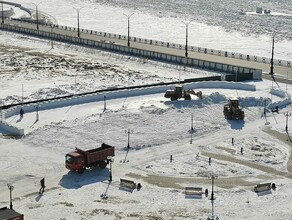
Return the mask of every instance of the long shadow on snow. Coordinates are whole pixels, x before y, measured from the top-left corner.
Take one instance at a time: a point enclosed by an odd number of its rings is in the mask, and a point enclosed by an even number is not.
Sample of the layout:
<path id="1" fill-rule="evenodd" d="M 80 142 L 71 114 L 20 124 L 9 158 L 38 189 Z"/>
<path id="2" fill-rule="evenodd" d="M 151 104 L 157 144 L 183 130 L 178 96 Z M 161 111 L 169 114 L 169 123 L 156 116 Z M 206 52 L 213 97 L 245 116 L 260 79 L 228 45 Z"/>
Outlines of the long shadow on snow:
<path id="1" fill-rule="evenodd" d="M 244 127 L 245 121 L 243 120 L 227 120 L 230 125 L 232 129 L 239 130 L 240 130 Z"/>
<path id="2" fill-rule="evenodd" d="M 96 167 L 91 169 L 85 170 L 83 174 L 79 174 L 76 172 L 69 171 L 67 174 L 63 175 L 63 176 L 59 182 L 59 185 L 65 188 L 70 189 L 77 189 L 82 187 L 83 186 L 100 182 L 102 182 L 109 179 L 109 169 L 101 169 Z"/>

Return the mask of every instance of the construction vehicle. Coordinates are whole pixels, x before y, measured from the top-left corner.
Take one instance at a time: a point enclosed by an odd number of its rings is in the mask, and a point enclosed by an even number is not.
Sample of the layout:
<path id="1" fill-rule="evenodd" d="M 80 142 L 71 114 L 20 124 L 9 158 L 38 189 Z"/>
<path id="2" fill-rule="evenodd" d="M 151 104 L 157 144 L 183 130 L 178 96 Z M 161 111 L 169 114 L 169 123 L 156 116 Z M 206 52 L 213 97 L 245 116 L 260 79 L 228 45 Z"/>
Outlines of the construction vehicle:
<path id="1" fill-rule="evenodd" d="M 183 90 L 183 86 L 181 85 L 176 85 L 174 89 L 171 89 L 167 90 L 164 96 L 166 98 L 170 98 L 171 100 L 172 101 L 183 98 L 183 99 L 187 100 L 191 100 L 191 94 L 194 95 L 195 95 L 201 99 L 202 99 L 202 93 L 201 91 L 195 92 L 195 91 L 191 89 L 187 90 Z"/>
<path id="2" fill-rule="evenodd" d="M 228 103 L 224 105 L 224 111 L 223 111 L 225 116 L 228 120 L 232 120 L 236 119 L 239 120 L 243 120 L 244 118 L 244 112 L 239 105 L 239 101 L 238 98 L 230 98 L 228 101 Z"/>
<path id="3" fill-rule="evenodd" d="M 115 154 L 114 150 L 116 149 L 112 146 L 103 143 L 102 142 L 101 147 L 85 151 L 81 149 L 77 148 L 72 152 L 66 154 L 65 161 L 65 167 L 71 171 L 79 172 L 77 173 L 82 174 L 86 168 L 95 166 L 99 166 L 102 169 L 106 168 L 107 164 L 111 161 L 111 159 Z"/>

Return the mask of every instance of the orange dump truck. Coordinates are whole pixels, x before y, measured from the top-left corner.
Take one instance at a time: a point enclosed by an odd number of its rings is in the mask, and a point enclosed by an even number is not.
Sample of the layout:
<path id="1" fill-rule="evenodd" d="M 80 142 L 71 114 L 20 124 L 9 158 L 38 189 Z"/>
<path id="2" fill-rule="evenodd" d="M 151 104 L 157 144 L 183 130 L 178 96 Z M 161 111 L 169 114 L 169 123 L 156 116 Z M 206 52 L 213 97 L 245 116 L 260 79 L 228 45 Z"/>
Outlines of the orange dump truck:
<path id="1" fill-rule="evenodd" d="M 85 151 L 78 148 L 74 149 L 76 150 L 67 154 L 66 153 L 65 163 L 66 168 L 72 171 L 76 171 L 81 174 L 82 174 L 87 167 L 99 166 L 99 167 L 103 169 L 106 168 L 106 167 L 110 160 L 114 155 L 114 147 L 103 143 L 102 142 L 101 147 Z"/>

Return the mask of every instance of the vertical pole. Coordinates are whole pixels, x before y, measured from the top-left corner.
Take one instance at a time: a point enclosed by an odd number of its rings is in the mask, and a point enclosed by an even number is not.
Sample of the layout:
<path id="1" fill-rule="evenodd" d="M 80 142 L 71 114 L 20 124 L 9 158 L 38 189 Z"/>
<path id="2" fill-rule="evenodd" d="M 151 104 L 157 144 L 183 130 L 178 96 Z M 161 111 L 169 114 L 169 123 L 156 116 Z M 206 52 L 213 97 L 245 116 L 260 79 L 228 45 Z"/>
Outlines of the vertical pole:
<path id="1" fill-rule="evenodd" d="M 193 114 L 191 114 L 191 131 L 193 131 L 194 130 L 193 125 Z"/>
<path id="2" fill-rule="evenodd" d="M 212 205 L 212 218 L 214 218 L 214 200 L 211 201 Z"/>
<path id="3" fill-rule="evenodd" d="M 291 113 L 287 112 L 285 113 L 284 113 L 286 117 L 286 123 L 285 130 L 288 134 L 288 117 L 291 116 Z"/>
<path id="4" fill-rule="evenodd" d="M 127 147 L 129 150 L 130 146 L 130 130 L 128 128 L 128 145 Z"/>
<path id="5" fill-rule="evenodd" d="M 80 35 L 80 19 L 79 14 L 80 16 L 80 10 L 84 7 L 78 8 L 72 7 L 76 10 L 77 14 L 77 35 L 79 39 Z"/>
<path id="6" fill-rule="evenodd" d="M 53 46 L 53 25 L 51 23 L 51 49 L 55 48 Z"/>
<path id="7" fill-rule="evenodd" d="M 36 5 L 36 12 L 37 26 L 37 31 L 39 29 L 38 18 L 38 5 Z"/>
<path id="8" fill-rule="evenodd" d="M 3 2 L 1 3 L 2 5 L 2 24 L 4 24 L 4 15 L 3 6 Z"/>
<path id="9" fill-rule="evenodd" d="M 104 95 L 104 112 L 106 109 L 106 95 Z"/>
<path id="10" fill-rule="evenodd" d="M 112 159 L 110 159 L 110 175 L 109 182 L 112 182 Z"/>
<path id="11" fill-rule="evenodd" d="M 188 56 L 188 24 L 186 24 L 186 40 L 185 53 L 186 59 Z"/>
<path id="12" fill-rule="evenodd" d="M 39 119 L 39 106 L 37 104 L 36 109 L 36 121 L 40 120 Z"/>
<path id="13" fill-rule="evenodd" d="M 287 70 L 287 74 L 286 87 L 286 96 L 288 96 L 287 88 L 288 76 L 288 72 Z"/>
<path id="14" fill-rule="evenodd" d="M 214 187 L 214 178 L 212 175 L 212 189 L 211 196 L 211 200 L 214 200 L 214 189 L 213 191 Z M 212 214 L 213 216 L 213 213 Z"/>
<path id="15" fill-rule="evenodd" d="M 78 39 L 80 37 L 80 33 L 79 20 L 79 8 L 77 11 L 77 21 L 78 31 L 77 29 L 78 33 Z"/>
<path id="16" fill-rule="evenodd" d="M 273 75 L 274 75 L 273 58 L 274 60 L 274 36 L 273 34 L 272 43 L 272 56 L 271 60 L 270 73 L 268 74 Z"/>
<path id="17" fill-rule="evenodd" d="M 264 116 L 266 116 L 266 99 L 264 99 Z"/>
<path id="18" fill-rule="evenodd" d="M 22 83 L 22 104 L 24 100 L 24 87 Z"/>
<path id="19" fill-rule="evenodd" d="M 129 48 L 130 44 L 130 18 L 134 13 L 128 15 L 127 14 L 123 14 L 127 17 L 128 31 L 128 36 L 127 45 Z"/>
<path id="20" fill-rule="evenodd" d="M 12 197 L 12 193 L 14 186 L 10 185 L 12 184 L 7 184 L 8 187 L 10 191 L 10 209 L 13 210 Z"/>
<path id="21" fill-rule="evenodd" d="M 76 71 L 75 78 L 75 95 L 77 92 L 77 73 Z"/>
<path id="22" fill-rule="evenodd" d="M 129 48 L 130 44 L 130 16 L 128 16 L 128 40 L 127 45 Z"/>
<path id="23" fill-rule="evenodd" d="M 11 188 L 9 188 L 10 190 L 10 209 L 12 210 L 13 209 L 12 198 L 12 192 Z"/>

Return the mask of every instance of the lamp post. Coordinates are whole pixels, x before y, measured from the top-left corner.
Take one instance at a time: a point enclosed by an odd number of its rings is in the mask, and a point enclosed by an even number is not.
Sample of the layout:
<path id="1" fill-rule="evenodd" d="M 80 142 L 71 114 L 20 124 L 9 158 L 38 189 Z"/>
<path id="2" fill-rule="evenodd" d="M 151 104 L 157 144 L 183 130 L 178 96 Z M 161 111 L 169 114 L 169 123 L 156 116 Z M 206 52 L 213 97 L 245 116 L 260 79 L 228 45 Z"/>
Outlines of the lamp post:
<path id="1" fill-rule="evenodd" d="M 35 106 L 36 110 L 36 121 L 39 121 L 39 108 L 41 108 L 37 105 Z"/>
<path id="2" fill-rule="evenodd" d="M 40 1 L 38 4 L 34 3 L 31 3 L 35 5 L 36 9 L 36 17 L 37 31 L 39 28 L 39 23 L 38 10 L 38 5 L 42 3 Z"/>
<path id="3" fill-rule="evenodd" d="M 4 24 L 4 15 L 3 6 L 3 2 L 1 2 L 2 8 L 2 24 Z"/>
<path id="4" fill-rule="evenodd" d="M 24 85 L 22 83 L 22 104 L 24 101 Z"/>
<path id="5" fill-rule="evenodd" d="M 218 176 L 213 175 L 207 178 L 211 179 L 212 183 L 212 188 L 211 197 L 210 201 L 211 199 L 212 209 L 212 214 L 209 218 L 208 216 L 208 220 L 212 220 L 217 219 L 215 215 L 214 214 L 214 199 L 215 201 L 214 193 L 214 189 L 213 191 L 214 185 L 214 180 L 218 178 Z"/>
<path id="6" fill-rule="evenodd" d="M 109 180 L 107 181 L 112 182 L 112 164 L 114 161 L 114 159 L 110 156 L 107 158 L 110 164 L 110 168 L 109 172 L 110 170 L 109 176 Z"/>
<path id="7" fill-rule="evenodd" d="M 127 149 L 131 148 L 130 147 L 130 134 L 133 133 L 133 130 L 127 129 L 129 130 L 125 130 L 125 132 L 128 136 L 128 142 Z"/>
<path id="8" fill-rule="evenodd" d="M 135 13 L 132 13 L 128 15 L 127 14 L 123 14 L 127 17 L 128 25 L 128 37 L 127 46 L 130 47 L 130 17 Z"/>
<path id="9" fill-rule="evenodd" d="M 188 55 L 188 28 L 189 24 L 193 21 L 192 20 L 188 22 L 181 21 L 185 24 L 186 28 L 186 39 L 185 52 L 185 56 L 187 59 Z"/>
<path id="10" fill-rule="evenodd" d="M 274 35 L 273 33 L 272 44 L 272 55 L 271 60 L 270 73 L 269 74 L 273 76 L 274 74 L 273 60 L 274 58 Z"/>
<path id="11" fill-rule="evenodd" d="M 193 112 L 191 115 L 191 131 L 195 130 L 194 129 L 193 126 Z"/>
<path id="12" fill-rule="evenodd" d="M 287 112 L 289 111 L 285 112 L 284 114 L 286 117 L 286 123 L 285 130 L 288 134 L 288 117 L 292 116 L 291 115 L 291 112 Z"/>
<path id="13" fill-rule="evenodd" d="M 212 183 L 212 187 L 211 198 L 210 200 L 215 200 L 214 195 L 214 189 L 213 191 L 214 187 L 214 180 L 218 178 L 218 176 L 215 176 L 213 175 L 207 178 L 211 179 Z"/>
<path id="14" fill-rule="evenodd" d="M 104 95 L 104 111 L 106 111 L 106 95 Z"/>
<path id="15" fill-rule="evenodd" d="M 53 44 L 53 24 L 49 25 L 51 26 L 51 49 L 54 49 Z"/>
<path id="16" fill-rule="evenodd" d="M 1 98 L 0 100 L 0 122 L 4 121 L 3 120 L 2 111 L 2 105 L 3 103 Z"/>
<path id="17" fill-rule="evenodd" d="M 77 35 L 79 39 L 80 35 L 80 15 L 79 17 L 80 11 L 83 7 L 79 8 L 72 7 L 76 10 L 77 14 Z"/>
<path id="18" fill-rule="evenodd" d="M 10 209 L 13 210 L 12 199 L 12 193 L 14 186 L 10 185 L 12 184 L 7 184 L 8 188 L 10 191 Z"/>

